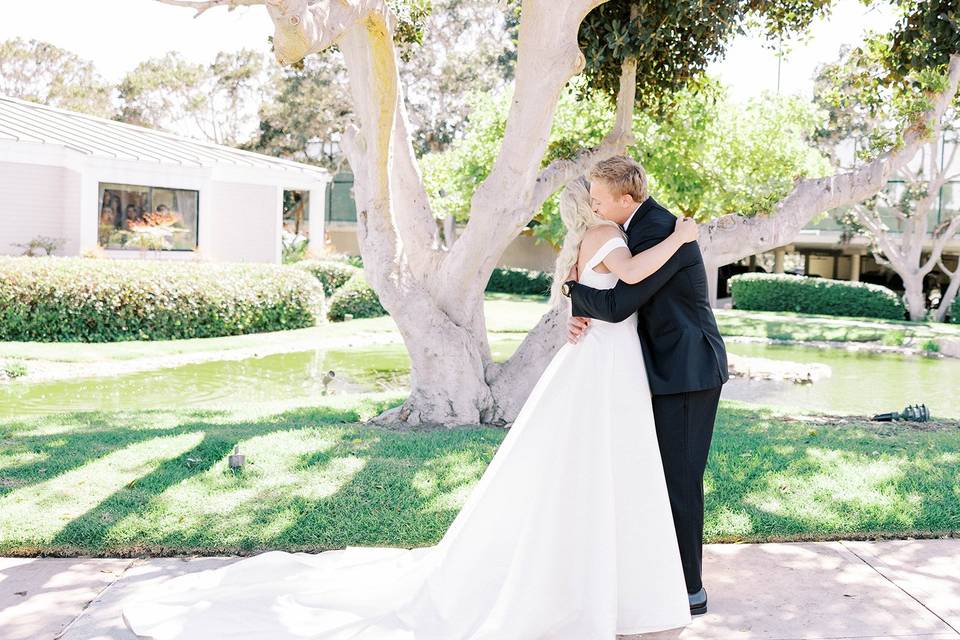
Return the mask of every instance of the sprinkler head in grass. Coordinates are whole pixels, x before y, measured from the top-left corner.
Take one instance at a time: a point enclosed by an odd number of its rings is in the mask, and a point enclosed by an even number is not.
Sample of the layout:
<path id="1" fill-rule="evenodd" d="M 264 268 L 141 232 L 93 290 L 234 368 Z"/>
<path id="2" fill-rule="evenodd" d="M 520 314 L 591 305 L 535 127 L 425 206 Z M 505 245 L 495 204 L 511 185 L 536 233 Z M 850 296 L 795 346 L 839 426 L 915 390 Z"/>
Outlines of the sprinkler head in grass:
<path id="1" fill-rule="evenodd" d="M 328 387 L 335 377 L 335 371 L 331 370 L 324 373 L 322 378 L 323 390 L 323 395 L 327 395 L 328 391 Z"/>
<path id="2" fill-rule="evenodd" d="M 887 422 L 905 420 L 903 421 L 926 422 L 932 418 L 928 407 L 923 403 L 918 405 L 909 405 L 901 412 L 892 412 L 875 415 L 872 419 L 875 421 L 883 421 Z"/>
<path id="3" fill-rule="evenodd" d="M 905 408 L 901 415 L 904 420 L 919 422 L 926 422 L 930 420 L 931 416 L 929 410 L 925 404 L 920 404 L 918 405 L 911 405 Z"/>
<path id="4" fill-rule="evenodd" d="M 242 467 L 245 461 L 245 456 L 239 453 L 239 446 L 235 445 L 234 449 L 233 454 L 229 456 L 229 467 L 232 469 L 238 469 Z"/>

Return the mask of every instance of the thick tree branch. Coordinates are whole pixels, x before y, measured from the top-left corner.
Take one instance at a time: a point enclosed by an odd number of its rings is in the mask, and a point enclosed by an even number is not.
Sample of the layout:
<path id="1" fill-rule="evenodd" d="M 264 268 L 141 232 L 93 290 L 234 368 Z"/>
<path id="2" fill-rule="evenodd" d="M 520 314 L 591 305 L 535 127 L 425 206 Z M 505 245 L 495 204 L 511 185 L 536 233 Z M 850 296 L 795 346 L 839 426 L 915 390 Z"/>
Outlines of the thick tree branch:
<path id="1" fill-rule="evenodd" d="M 748 217 L 732 214 L 720 217 L 701 226 L 700 241 L 705 261 L 711 266 L 720 266 L 763 251 L 767 251 L 788 244 L 816 214 L 835 208 L 859 202 L 880 191 L 894 172 L 906 166 L 925 142 L 956 94 L 960 76 L 960 54 L 953 54 L 949 61 L 947 85 L 942 93 L 932 96 L 932 106 L 907 128 L 901 146 L 882 155 L 857 170 L 827 177 L 801 180 L 771 215 Z"/>
<path id="2" fill-rule="evenodd" d="M 875 243 L 880 246 L 880 251 L 887 257 L 889 261 L 900 264 L 904 261 L 904 257 L 897 248 L 890 241 L 889 237 L 890 231 L 883 223 L 879 215 L 875 211 L 871 211 L 861 206 L 855 206 L 854 208 L 859 220 L 871 233 Z"/>
<path id="3" fill-rule="evenodd" d="M 498 424 L 513 421 L 540 375 L 527 375 L 528 371 L 542 372 L 546 365 L 566 339 L 566 321 L 570 314 L 569 302 L 565 300 L 560 304 L 551 308 L 527 335 L 514 354 L 503 364 L 492 364 L 486 367 L 486 378 L 494 397 L 498 399 L 498 404 L 494 410 L 492 422 Z"/>
<path id="4" fill-rule="evenodd" d="M 545 153 L 556 107 L 561 92 L 568 81 L 583 69 L 585 60 L 577 42 L 579 27 L 587 13 L 607 0 L 582 0 L 559 3 L 546 0 L 525 0 L 522 5 L 513 100 L 508 114 L 503 141 L 490 173 L 476 190 L 472 198 L 468 224 L 461 236 L 444 258 L 439 276 L 442 281 L 460 283 L 466 289 L 446 290 L 440 306 L 464 323 L 468 320 L 459 300 L 482 292 L 486 279 L 507 246 L 519 234 L 535 212 L 529 208 L 537 183 L 540 161 Z"/>
<path id="5" fill-rule="evenodd" d="M 634 140 L 632 128 L 636 96 L 636 60 L 628 59 L 623 62 L 617 99 L 616 116 L 612 129 L 597 147 L 583 150 L 571 159 L 558 159 L 551 162 L 539 175 L 529 207 L 531 211 L 537 211 L 545 200 L 571 180 L 585 173 L 591 166 L 604 159 L 623 153 Z"/>
<path id="6" fill-rule="evenodd" d="M 936 265 L 942 263 L 942 253 L 949 241 L 960 232 L 960 216 L 956 216 L 947 223 L 941 227 L 940 233 L 934 233 L 930 256 L 921 269 L 925 274 L 931 272 Z"/>
<path id="7" fill-rule="evenodd" d="M 180 7 L 193 8 L 196 12 L 194 18 L 198 17 L 211 8 L 225 6 L 231 11 L 240 6 L 248 6 L 265 5 L 267 0 L 156 0 L 161 3 Z"/>

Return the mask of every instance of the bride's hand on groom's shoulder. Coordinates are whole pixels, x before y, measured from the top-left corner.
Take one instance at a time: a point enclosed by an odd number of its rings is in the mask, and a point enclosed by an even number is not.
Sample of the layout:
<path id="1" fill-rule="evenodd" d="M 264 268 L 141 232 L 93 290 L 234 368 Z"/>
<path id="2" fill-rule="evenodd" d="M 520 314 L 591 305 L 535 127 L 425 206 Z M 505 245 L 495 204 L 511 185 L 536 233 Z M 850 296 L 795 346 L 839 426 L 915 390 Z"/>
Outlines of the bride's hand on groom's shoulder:
<path id="1" fill-rule="evenodd" d="M 698 226 L 693 218 L 685 217 L 677 219 L 675 230 L 682 243 L 685 243 L 697 240 L 699 232 Z"/>
<path id="2" fill-rule="evenodd" d="M 577 343 L 580 338 L 587 329 L 591 319 L 586 317 L 572 316 L 568 319 L 568 342 L 573 344 Z"/>

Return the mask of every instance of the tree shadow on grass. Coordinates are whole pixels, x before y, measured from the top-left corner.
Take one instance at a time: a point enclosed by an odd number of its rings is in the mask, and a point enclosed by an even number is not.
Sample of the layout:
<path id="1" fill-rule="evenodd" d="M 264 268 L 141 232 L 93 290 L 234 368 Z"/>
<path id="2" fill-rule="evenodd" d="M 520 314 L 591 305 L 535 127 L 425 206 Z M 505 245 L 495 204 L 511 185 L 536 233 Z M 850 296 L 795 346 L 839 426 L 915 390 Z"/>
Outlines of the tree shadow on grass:
<path id="1" fill-rule="evenodd" d="M 19 450 L 37 453 L 41 459 L 0 469 L 0 498 L 32 485 L 54 481 L 60 476 L 134 445 L 155 439 L 202 433 L 202 439 L 188 450 L 173 458 L 165 460 L 145 475 L 135 479 L 99 502 L 96 507 L 73 519 L 48 542 L 37 541 L 30 548 L 4 545 L 7 552 L 20 555 L 47 547 L 56 554 L 96 551 L 106 545 L 111 524 L 140 511 L 168 488 L 206 471 L 230 453 L 234 445 L 244 440 L 279 431 L 287 431 L 356 422 L 360 416 L 355 408 L 310 407 L 249 420 L 208 420 L 230 416 L 228 412 L 190 411 L 169 413 L 158 411 L 126 413 L 121 416 L 100 413 L 64 414 L 56 416 L 55 433 L 44 433 L 33 420 L 7 428 L 15 432 L 25 433 L 2 443 L 9 449 L 11 440 Z M 152 420 L 167 419 L 172 414 L 174 425 L 131 428 L 131 424 L 150 425 Z M 38 518 L 44 517 L 38 504 Z"/>
<path id="2" fill-rule="evenodd" d="M 880 426 L 853 421 L 842 425 L 795 421 L 767 410 L 727 408 L 720 411 L 706 476 L 710 490 L 705 501 L 708 542 L 829 539 L 903 535 L 936 535 L 960 529 L 960 456 L 938 458 L 943 451 L 960 451 L 960 433 L 954 430 L 922 431 L 911 426 Z M 858 477 L 846 480 L 851 473 Z"/>
<path id="3" fill-rule="evenodd" d="M 199 442 L 99 501 L 96 506 L 72 520 L 37 550 L 54 555 L 92 554 L 113 556 L 246 553 L 266 549 L 315 551 L 346 546 L 421 546 L 435 544 L 448 529 L 473 485 L 484 472 L 506 433 L 501 429 L 480 427 L 417 432 L 392 430 L 358 424 L 355 411 L 312 407 L 252 419 L 214 422 L 180 414 L 182 421 L 173 427 L 149 429 L 134 437 L 116 420 L 79 416 L 122 442 L 107 442 L 111 450 L 160 435 L 203 433 Z M 919 529 L 936 527 L 960 518 L 956 501 L 959 460 L 930 464 L 926 450 L 957 451 L 960 437 L 956 432 L 913 433 L 906 437 L 862 428 L 792 421 L 773 411 L 722 406 L 708 468 L 707 521 L 717 523 L 723 509 L 746 521 L 744 532 L 718 530 L 709 541 L 834 538 L 850 532 L 902 529 L 906 521 L 892 510 L 877 510 L 861 495 L 823 495 L 824 505 L 832 513 L 852 513 L 842 530 L 833 530 L 811 512 L 770 509 L 756 498 L 775 495 L 783 478 L 794 485 L 836 471 L 836 457 L 852 455 L 855 464 L 870 460 L 874 449 L 907 458 L 881 484 L 896 496 L 919 494 L 908 523 Z M 222 510 L 186 506 L 184 512 L 170 514 L 168 489 L 206 473 L 224 460 L 236 443 L 281 431 L 324 427 L 336 427 L 323 435 L 323 446 L 308 443 L 275 476 L 258 476 L 258 466 L 246 467 L 225 485 L 239 497 L 228 495 Z M 59 450 L 67 445 L 55 440 L 89 436 L 83 432 L 36 435 L 34 444 Z M 73 468 L 105 453 L 100 451 L 69 461 Z M 196 495 L 217 498 L 201 485 Z"/>
<path id="4" fill-rule="evenodd" d="M 309 548 L 340 546 L 345 538 L 350 544 L 391 544 L 398 533 L 415 544 L 443 534 L 458 509 L 430 509 L 429 503 L 436 495 L 475 481 L 489 462 L 504 433 L 502 429 L 478 428 L 421 433 L 399 432 L 357 424 L 358 416 L 354 409 L 311 408 L 294 410 L 250 420 L 221 421 L 190 420 L 192 413 L 178 414 L 178 425 L 130 432 L 121 420 L 87 415 L 58 417 L 81 426 L 80 433 L 32 434 L 30 446 L 47 451 L 68 447 L 88 449 L 85 455 L 77 451 L 52 474 L 33 480 L 46 481 L 119 449 L 151 438 L 202 433 L 198 442 L 98 501 L 96 506 L 73 518 L 47 540 L 23 541 L 6 547 L 8 555 L 43 553 L 50 555 L 157 555 L 235 552 L 265 546 L 302 546 Z M 282 431 L 317 428 L 325 425 L 346 429 L 323 434 L 324 449 L 303 451 L 295 457 L 296 479 L 322 479 L 322 468 L 346 456 L 361 456 L 365 463 L 359 471 L 329 496 L 316 500 L 271 485 L 272 476 L 260 487 L 257 467 L 246 467 L 252 475 L 246 487 L 255 491 L 226 514 L 187 509 L 181 516 L 182 527 L 163 520 L 169 507 L 160 497 L 170 488 L 208 472 L 223 461 L 237 443 Z M 430 469 L 450 453 L 481 461 L 473 475 L 448 474 L 452 479 Z M 433 492 L 416 489 L 414 475 L 427 472 L 437 481 Z M 243 472 L 229 471 L 228 491 L 245 485 Z M 18 467 L 20 477 L 31 477 L 40 461 Z M 95 447 L 89 439 L 100 437 L 109 444 Z M 136 415 L 138 420 L 150 420 L 151 411 Z M 123 529 L 115 528 L 126 519 Z M 424 519 L 421 510 L 430 512 Z"/>
<path id="5" fill-rule="evenodd" d="M 0 450 L 7 456 L 21 454 L 38 458 L 34 461 L 0 467 L 0 498 L 15 490 L 48 480 L 129 446 L 152 439 L 201 431 L 228 431 L 232 428 L 254 430 L 274 419 L 286 424 L 354 422 L 360 418 L 356 410 L 320 407 L 293 410 L 255 422 L 221 423 L 207 421 L 229 416 L 231 412 L 222 410 L 196 410 L 178 411 L 150 410 L 138 412 L 84 412 L 53 414 L 30 420 L 7 420 L 0 423 Z M 163 421 L 171 422 L 170 426 L 148 426 Z M 42 433 L 51 427 L 55 429 L 50 433 Z"/>

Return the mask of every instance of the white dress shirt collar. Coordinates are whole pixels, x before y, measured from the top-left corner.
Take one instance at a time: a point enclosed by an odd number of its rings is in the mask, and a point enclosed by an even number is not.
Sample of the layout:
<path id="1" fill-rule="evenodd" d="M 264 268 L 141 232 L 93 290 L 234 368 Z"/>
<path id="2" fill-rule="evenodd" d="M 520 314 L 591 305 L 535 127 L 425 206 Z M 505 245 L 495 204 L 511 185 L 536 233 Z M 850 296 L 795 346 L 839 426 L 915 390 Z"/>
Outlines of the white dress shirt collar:
<path id="1" fill-rule="evenodd" d="M 640 206 L 639 204 L 637 207 L 627 220 L 625 222 L 622 226 L 622 228 L 623 228 L 625 232 L 629 227 L 629 225 L 631 221 L 636 214 L 642 204 L 642 202 Z"/>

